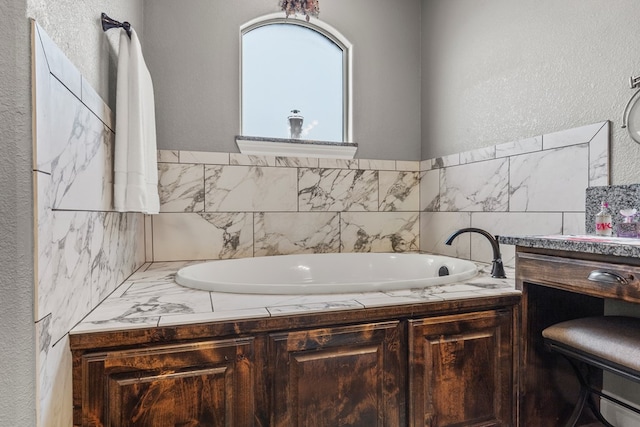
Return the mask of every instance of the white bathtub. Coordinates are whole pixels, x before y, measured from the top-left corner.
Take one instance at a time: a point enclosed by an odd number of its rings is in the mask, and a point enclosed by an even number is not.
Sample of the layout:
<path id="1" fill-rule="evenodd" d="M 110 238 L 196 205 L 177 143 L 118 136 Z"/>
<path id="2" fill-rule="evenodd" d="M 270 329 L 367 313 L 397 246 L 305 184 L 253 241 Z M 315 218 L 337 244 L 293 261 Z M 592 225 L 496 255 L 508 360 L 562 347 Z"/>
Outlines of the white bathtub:
<path id="1" fill-rule="evenodd" d="M 419 288 L 462 281 L 477 275 L 477 267 L 473 262 L 449 257 L 423 254 L 371 253 L 342 253 L 340 254 L 311 254 L 274 256 L 211 261 L 185 267 L 178 271 L 175 279 L 178 284 L 191 288 L 210 291 L 249 294 L 320 294 L 347 293 Z M 439 275 L 444 273 L 445 267 L 449 275 Z"/>

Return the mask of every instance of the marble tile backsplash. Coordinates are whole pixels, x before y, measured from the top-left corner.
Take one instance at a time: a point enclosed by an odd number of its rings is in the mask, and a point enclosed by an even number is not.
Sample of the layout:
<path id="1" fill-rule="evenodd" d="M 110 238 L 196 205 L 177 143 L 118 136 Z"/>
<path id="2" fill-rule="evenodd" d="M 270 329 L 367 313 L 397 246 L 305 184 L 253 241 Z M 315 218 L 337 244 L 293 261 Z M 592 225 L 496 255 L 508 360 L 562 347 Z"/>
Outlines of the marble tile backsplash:
<path id="1" fill-rule="evenodd" d="M 37 409 L 38 426 L 72 426 L 71 359 L 67 333 L 144 262 L 144 217 L 140 214 L 125 214 L 112 211 L 112 167 L 114 137 L 113 114 L 73 65 L 35 21 L 32 27 L 33 48 L 34 131 L 33 165 L 35 228 L 35 277 L 36 299 L 34 307 L 37 346 Z"/>
<path id="2" fill-rule="evenodd" d="M 451 233 L 460 228 L 469 227 L 483 228 L 495 235 L 554 234 L 584 234 L 585 230 L 585 191 L 590 187 L 607 185 L 609 181 L 609 121 L 594 124 L 552 133 L 440 158 L 423 161 L 420 188 L 420 248 L 424 251 L 488 262 L 491 258 L 491 248 L 483 236 L 466 234 L 459 236 L 451 247 L 443 243 Z M 515 252 L 513 246 L 503 246 L 502 253 L 505 264 L 513 267 Z"/>
<path id="3" fill-rule="evenodd" d="M 585 233 L 585 188 L 608 183 L 609 121 L 595 124 L 420 162 L 355 159 L 347 160 L 253 156 L 231 153 L 210 153 L 162 150 L 158 153 L 161 200 L 161 214 L 148 219 L 152 232 L 147 237 L 148 261 L 200 260 L 301 253 L 344 252 L 425 251 L 484 261 L 491 261 L 491 249 L 484 239 L 475 235 L 461 235 L 452 247 L 443 245 L 447 236 L 458 228 L 479 226 L 495 234 Z M 506 246 L 503 256 L 507 265 L 513 265 L 514 249 Z"/>
<path id="4" fill-rule="evenodd" d="M 208 153 L 162 150 L 158 153 L 161 208 L 161 214 L 149 218 L 153 232 L 148 238 L 152 253 L 148 261 L 219 259 L 300 253 L 383 251 L 419 251 L 419 229 L 420 161 L 353 160 L 251 156 L 233 153 Z"/>

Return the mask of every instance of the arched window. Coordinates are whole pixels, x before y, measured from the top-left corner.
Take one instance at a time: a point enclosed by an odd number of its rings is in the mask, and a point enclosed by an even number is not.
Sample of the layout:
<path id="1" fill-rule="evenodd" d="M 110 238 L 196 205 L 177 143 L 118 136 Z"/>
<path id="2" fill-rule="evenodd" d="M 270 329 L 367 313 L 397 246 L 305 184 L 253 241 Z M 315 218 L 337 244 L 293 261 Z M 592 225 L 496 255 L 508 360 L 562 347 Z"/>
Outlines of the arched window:
<path id="1" fill-rule="evenodd" d="M 335 142 L 351 142 L 351 78 L 350 65 L 351 45 L 341 34 L 328 25 L 316 20 L 310 22 L 292 17 L 286 18 L 280 14 L 272 14 L 247 23 L 241 29 L 241 135 L 270 138 L 296 138 L 307 140 Z M 291 133 L 289 116 L 303 116 L 303 123 L 299 133 Z"/>

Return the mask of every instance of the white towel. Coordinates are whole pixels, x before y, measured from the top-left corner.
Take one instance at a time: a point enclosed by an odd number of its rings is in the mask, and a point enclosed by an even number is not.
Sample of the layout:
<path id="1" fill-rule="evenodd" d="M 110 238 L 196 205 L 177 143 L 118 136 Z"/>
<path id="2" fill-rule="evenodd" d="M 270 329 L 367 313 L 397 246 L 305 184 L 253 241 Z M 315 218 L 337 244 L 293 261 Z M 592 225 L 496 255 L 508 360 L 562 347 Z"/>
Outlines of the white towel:
<path id="1" fill-rule="evenodd" d="M 116 123 L 114 165 L 114 207 L 119 212 L 142 212 L 148 214 L 155 214 L 159 212 L 158 180 L 157 171 L 157 152 L 153 87 L 151 77 L 143 57 L 139 40 L 135 31 L 131 28 L 131 38 L 128 37 L 125 31 L 121 29 L 117 75 L 116 104 Z"/>

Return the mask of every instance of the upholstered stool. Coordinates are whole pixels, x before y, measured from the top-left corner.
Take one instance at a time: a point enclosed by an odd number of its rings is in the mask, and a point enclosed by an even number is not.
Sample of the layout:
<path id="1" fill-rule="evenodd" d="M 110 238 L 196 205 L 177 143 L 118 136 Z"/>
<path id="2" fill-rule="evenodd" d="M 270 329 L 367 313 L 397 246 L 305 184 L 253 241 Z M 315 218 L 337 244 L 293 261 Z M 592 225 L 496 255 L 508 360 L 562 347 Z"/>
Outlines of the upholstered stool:
<path id="1" fill-rule="evenodd" d="M 593 397 L 594 394 L 602 397 L 635 412 L 640 414 L 640 410 L 625 403 L 591 386 L 588 380 L 588 376 L 581 367 L 593 367 L 608 371 L 634 381 L 640 382 L 640 318 L 636 318 L 620 316 L 600 316 L 570 320 L 553 325 L 545 329 L 542 333 L 546 345 L 553 351 L 560 353 L 569 360 L 578 377 L 581 387 L 578 401 L 566 426 L 573 427 L 577 421 L 586 403 L 597 418 L 608 427 L 614 427 L 600 414 L 599 406 Z"/>

